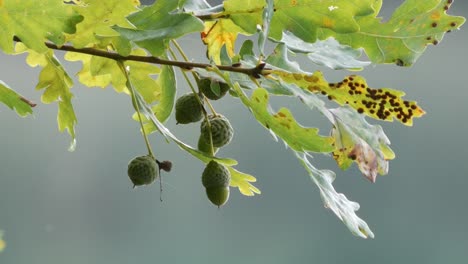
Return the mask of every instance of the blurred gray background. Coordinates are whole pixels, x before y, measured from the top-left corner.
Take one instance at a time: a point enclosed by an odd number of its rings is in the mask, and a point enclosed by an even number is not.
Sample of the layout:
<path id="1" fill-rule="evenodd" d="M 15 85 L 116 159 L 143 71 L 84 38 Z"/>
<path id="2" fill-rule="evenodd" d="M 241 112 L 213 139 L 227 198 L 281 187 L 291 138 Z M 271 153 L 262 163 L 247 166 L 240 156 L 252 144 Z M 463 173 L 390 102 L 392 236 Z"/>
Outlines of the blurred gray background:
<path id="1" fill-rule="evenodd" d="M 398 157 L 391 162 L 389 175 L 378 178 L 374 185 L 366 181 L 355 167 L 345 172 L 339 170 L 332 158 L 316 155 L 313 163 L 320 168 L 334 170 L 337 174 L 335 188 L 362 206 L 357 214 L 366 220 L 376 235 L 376 239 L 364 240 L 353 236 L 329 210 L 323 208 L 319 192 L 299 163 L 281 143 L 276 143 L 236 99 L 230 98 L 214 105 L 216 109 L 230 118 L 236 130 L 234 141 L 219 154 L 239 160 L 238 170 L 256 175 L 262 195 L 246 198 L 232 188 L 229 203 L 220 210 L 211 205 L 205 195 L 200 178 L 204 166 L 172 143 L 168 144 L 155 134 L 150 137 L 158 158 L 173 160 L 173 172 L 163 174 L 164 202 L 160 203 L 158 183 L 133 190 L 126 174 L 127 163 L 131 159 L 146 152 L 137 122 L 130 120 L 133 110 L 128 96 L 115 93 L 112 89 L 86 88 L 76 82 L 73 89 L 75 110 L 79 121 L 77 127 L 78 146 L 75 152 L 68 152 L 69 136 L 56 130 L 56 104 L 37 106 L 33 117 L 22 119 L 4 106 L 0 106 L 0 222 L 8 246 L 0 256 L 1 264 L 33 263 L 37 264 L 172 263 L 381 263 L 465 263 L 468 259 L 468 214 L 466 193 L 468 182 L 467 142 L 468 128 L 467 52 L 468 36 L 465 24 L 462 30 L 448 34 L 438 46 L 431 46 L 412 68 L 401 68 L 393 65 L 371 66 L 360 72 L 372 87 L 389 87 L 405 90 L 408 99 L 417 100 L 428 113 L 410 128 L 397 123 L 370 122 L 382 124 Z M 30 68 L 24 63 L 24 56 L 7 56 L 0 53 L 0 78 L 26 97 L 39 103 L 41 93 L 34 90 L 39 70 Z M 274 106 L 287 105 L 304 124 L 320 127 L 323 134 L 331 128 L 324 118 L 294 100 L 274 100 Z M 198 134 L 198 125 L 176 127 L 172 117 L 167 125 L 181 138 L 195 145 Z M 204 59 L 204 48 L 195 34 L 181 42 L 192 58 Z M 468 16 L 468 2 L 456 0 L 450 13 Z M 339 81 L 348 71 L 324 71 L 329 81 Z M 400 1 L 387 1 L 383 15 L 387 16 Z M 82 65 L 65 63 L 67 70 L 73 75 Z M 180 77 L 180 95 L 188 89 Z M 309 71 L 317 68 L 313 65 L 307 64 Z"/>

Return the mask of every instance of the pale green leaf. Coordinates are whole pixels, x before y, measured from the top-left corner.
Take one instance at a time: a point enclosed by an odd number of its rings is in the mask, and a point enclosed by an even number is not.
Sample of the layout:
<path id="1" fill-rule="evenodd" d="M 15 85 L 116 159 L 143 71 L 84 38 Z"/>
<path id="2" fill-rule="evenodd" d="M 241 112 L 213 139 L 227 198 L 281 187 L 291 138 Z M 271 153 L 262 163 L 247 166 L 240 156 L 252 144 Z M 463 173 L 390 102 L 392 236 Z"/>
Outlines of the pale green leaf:
<path id="1" fill-rule="evenodd" d="M 361 50 L 356 50 L 348 46 L 342 45 L 333 38 L 329 38 L 325 40 L 318 41 L 314 43 L 308 43 L 295 36 L 290 32 L 284 32 L 281 40 L 288 48 L 288 49 L 294 52 L 307 54 L 307 58 L 316 64 L 325 66 L 337 70 L 342 69 L 359 70 L 370 64 L 370 62 L 357 60 L 362 54 Z"/>
<path id="2" fill-rule="evenodd" d="M 21 43 L 17 43 L 16 50 L 18 53 L 27 52 L 29 53 L 27 60 L 28 64 L 32 67 L 41 66 L 42 69 L 39 75 L 39 81 L 35 88 L 38 90 L 44 90 L 41 99 L 42 102 L 48 104 L 56 101 L 58 105 L 58 114 L 57 119 L 59 131 L 67 130 L 71 137 L 72 141 L 69 149 L 73 152 L 76 143 L 75 136 L 75 126 L 77 121 L 71 100 L 74 97 L 70 90 L 73 84 L 72 80 L 51 50 L 45 53 L 38 53 L 33 50 L 29 49 Z"/>
<path id="3" fill-rule="evenodd" d="M 354 235 L 364 238 L 374 238 L 374 234 L 370 229 L 365 221 L 358 217 L 355 212 L 360 208 L 358 203 L 348 200 L 346 196 L 341 193 L 337 193 L 332 184 L 336 177 L 335 172 L 328 170 L 320 170 L 315 168 L 308 159 L 306 154 L 299 152 L 295 152 L 296 156 L 308 172 L 311 178 L 320 190 L 321 197 L 325 207 L 333 211 L 337 217 L 341 220 Z"/>
<path id="4" fill-rule="evenodd" d="M 0 101 L 12 110 L 16 111 L 16 112 L 19 116 L 24 117 L 30 114 L 32 114 L 33 111 L 30 103 L 28 103 L 26 99 L 16 92 L 10 88 L 7 84 L 0 80 Z"/>
<path id="5" fill-rule="evenodd" d="M 58 45 L 64 44 L 65 40 L 64 32 L 71 34 L 75 32 L 75 25 L 83 19 L 73 10 L 71 5 L 65 5 L 62 1 L 54 0 L 24 0 L 20 1 L 14 0 L 4 0 L 0 6 L 0 49 L 7 53 L 14 53 L 14 36 L 18 37 L 27 47 L 40 53 L 46 52 L 47 48 L 44 43 L 47 39 Z"/>
<path id="6" fill-rule="evenodd" d="M 100 87 L 104 88 L 111 84 L 117 92 L 126 92 L 126 79 L 119 68 L 118 63 L 114 60 L 102 57 L 88 55 L 69 52 L 65 54 L 65 59 L 71 61 L 82 61 L 83 65 L 82 69 L 77 74 L 80 82 L 89 87 Z M 130 77 L 134 86 L 142 95 L 147 103 L 152 103 L 158 100 L 161 94 L 161 87 L 159 82 L 152 77 L 160 73 L 160 69 L 155 65 L 134 61 L 129 61 L 125 64 L 132 69 Z M 148 55 L 143 49 L 136 49 L 132 51 L 132 55 Z"/>
<path id="7" fill-rule="evenodd" d="M 242 194 L 246 196 L 253 196 L 256 194 L 260 194 L 261 192 L 258 188 L 252 185 L 251 182 L 256 182 L 256 178 L 251 175 L 240 172 L 232 167 L 228 167 L 229 172 L 230 170 L 231 177 L 230 186 L 233 187 L 238 188 L 241 193 Z"/>
<path id="8" fill-rule="evenodd" d="M 110 27 L 113 26 L 118 26 L 131 28 L 132 26 L 125 17 L 139 10 L 138 7 L 140 4 L 138 0 L 108 0 L 104 1 L 98 0 L 86 0 L 77 5 L 73 7 L 75 11 L 83 16 L 84 20 L 76 26 L 76 33 L 67 37 L 67 40 L 71 42 L 77 48 L 82 48 L 88 46 L 93 46 L 97 45 L 101 47 L 105 47 L 110 44 L 120 53 L 121 47 L 127 45 L 116 37 L 120 35 Z M 102 37 L 115 37 L 111 40 Z"/>

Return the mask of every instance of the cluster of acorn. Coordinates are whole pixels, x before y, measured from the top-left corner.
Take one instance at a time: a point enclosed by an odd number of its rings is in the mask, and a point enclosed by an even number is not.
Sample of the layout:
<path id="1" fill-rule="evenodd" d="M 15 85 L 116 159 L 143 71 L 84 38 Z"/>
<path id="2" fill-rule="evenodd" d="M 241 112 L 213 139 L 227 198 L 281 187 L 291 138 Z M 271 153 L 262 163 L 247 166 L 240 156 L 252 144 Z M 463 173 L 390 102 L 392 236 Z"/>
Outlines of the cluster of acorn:
<path id="1" fill-rule="evenodd" d="M 177 124 L 187 124 L 201 121 L 204 116 L 204 99 L 205 97 L 211 100 L 217 100 L 221 98 L 228 92 L 229 88 L 227 84 L 220 81 L 208 78 L 201 78 L 197 83 L 200 93 L 198 94 L 192 93 L 184 94 L 177 99 L 175 107 L 175 115 Z M 230 143 L 233 137 L 233 129 L 227 118 L 219 114 L 207 115 L 208 119 L 203 120 L 200 127 L 200 136 L 198 142 L 198 149 L 203 152 L 213 155 L 222 147 Z M 209 200 L 214 204 L 219 207 L 223 205 L 228 201 L 229 195 L 229 185 L 231 176 L 229 170 L 223 165 L 212 159 L 205 168 L 202 174 L 202 183 L 205 188 Z M 128 165 L 128 175 L 134 186 L 147 185 L 153 183 L 159 176 L 160 170 L 170 171 L 172 164 L 168 161 L 160 162 L 150 155 L 135 157 Z"/>
<path id="2" fill-rule="evenodd" d="M 201 78 L 197 83 L 200 94 L 189 93 L 181 96 L 176 100 L 175 110 L 176 120 L 178 124 L 185 124 L 198 122 L 203 119 L 203 102 L 205 97 L 211 100 L 217 100 L 223 97 L 229 91 L 229 86 L 225 83 L 209 78 Z M 206 116 L 209 118 L 202 120 L 200 128 L 200 134 L 198 142 L 198 149 L 203 152 L 214 155 L 220 148 L 228 144 L 232 140 L 233 134 L 233 129 L 227 118 L 219 114 L 213 114 Z M 202 174 L 202 183 L 205 188 L 209 200 L 215 205 L 219 207 L 225 204 L 229 197 L 230 172 L 225 166 L 212 159 L 205 168 Z"/>

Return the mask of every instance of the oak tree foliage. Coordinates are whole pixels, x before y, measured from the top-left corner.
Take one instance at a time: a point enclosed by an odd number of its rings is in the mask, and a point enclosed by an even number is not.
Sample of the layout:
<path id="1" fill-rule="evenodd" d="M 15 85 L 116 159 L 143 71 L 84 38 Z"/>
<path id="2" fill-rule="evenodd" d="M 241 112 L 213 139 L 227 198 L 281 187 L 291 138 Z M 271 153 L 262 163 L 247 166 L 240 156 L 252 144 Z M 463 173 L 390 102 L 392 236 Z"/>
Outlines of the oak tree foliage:
<path id="1" fill-rule="evenodd" d="M 73 107 L 73 79 L 60 61 L 81 62 L 82 68 L 76 74 L 78 83 L 90 87 L 112 87 L 116 92 L 128 94 L 135 111 L 133 118 L 141 124 L 142 134 L 148 148 L 147 156 L 157 161 L 159 169 L 170 170 L 170 163 L 157 160 L 147 140 L 148 134 L 165 137 L 202 162 L 219 169 L 213 171 L 218 177 L 204 176 L 204 186 L 220 186 L 223 194 L 210 191 L 209 199 L 220 206 L 228 199 L 230 188 L 250 197 L 261 193 L 255 185 L 256 178 L 235 168 L 237 161 L 217 154 L 218 141 L 228 143 L 232 134 L 227 121 L 219 124 L 212 120 L 222 116 L 211 105 L 210 100 L 223 100 L 222 95 L 237 98 L 239 108 L 245 107 L 267 132 L 285 143 L 319 189 L 323 202 L 355 235 L 365 238 L 375 236 L 366 223 L 356 215 L 359 205 L 336 191 L 332 184 L 336 176 L 332 171 L 318 168 L 309 158 L 316 153 L 329 154 L 344 171 L 354 164 L 370 182 L 375 182 L 378 176 L 388 173 L 390 160 L 396 157 L 381 126 L 372 124 L 372 119 L 394 122 L 409 126 L 425 114 L 421 106 L 398 89 L 368 83 L 357 72 L 370 64 L 392 64 L 405 67 L 414 64 L 428 46 L 437 45 L 447 32 L 458 29 L 465 22 L 464 18 L 447 14 L 453 0 L 406 0 L 386 22 L 379 15 L 383 0 L 227 0 L 217 6 L 211 6 L 203 0 L 158 0 L 150 6 L 141 5 L 138 0 L 21 0 L 0 0 L 0 50 L 9 55 L 28 53 L 26 62 L 30 67 L 41 67 L 36 88 L 42 93 L 41 104 L 58 103 L 57 119 L 59 131 L 67 131 L 71 138 L 71 151 L 75 148 L 77 119 Z M 191 88 L 192 97 L 188 111 L 180 113 L 182 120 L 204 123 L 199 142 L 182 142 L 164 123 L 175 118 L 175 101 L 183 95 L 176 81 L 176 73 L 182 75 Z M 274 111 L 270 105 L 270 97 L 285 96 L 297 98 L 297 103 L 307 105 L 311 111 L 319 111 L 332 125 L 331 132 L 301 125 L 286 106 Z M 14 84 L 7 84 L 0 80 L 0 101 L 23 118 L 33 113 L 34 103 L 15 92 Z M 355 71 L 338 82 L 329 82 L 321 72 L 290 59 L 295 54 L 301 54 L 319 67 Z M 188 58 L 176 40 L 189 34 L 197 37 L 206 46 L 206 58 Z M 132 179 L 139 183 L 139 174 L 149 168 L 132 169 Z M 267 43 L 275 47 L 271 53 L 264 48 Z M 67 51 L 63 58 L 58 57 L 56 50 Z M 240 35 L 247 36 L 242 42 L 238 39 Z M 179 124 L 177 130 L 183 130 L 185 125 Z M 151 183 L 155 177 L 143 183 Z"/>

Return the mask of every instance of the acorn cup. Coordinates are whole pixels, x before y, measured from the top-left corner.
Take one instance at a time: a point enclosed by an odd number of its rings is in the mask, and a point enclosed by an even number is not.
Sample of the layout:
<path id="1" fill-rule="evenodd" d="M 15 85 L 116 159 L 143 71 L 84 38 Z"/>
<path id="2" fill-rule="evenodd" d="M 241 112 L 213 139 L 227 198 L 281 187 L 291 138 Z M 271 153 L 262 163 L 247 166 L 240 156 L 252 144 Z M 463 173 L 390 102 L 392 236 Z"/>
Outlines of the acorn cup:
<path id="1" fill-rule="evenodd" d="M 159 176 L 159 169 L 158 165 L 153 157 L 147 155 L 143 156 L 136 157 L 129 162 L 127 171 L 129 177 L 131 181 L 134 185 L 134 188 L 138 186 L 144 185 L 148 185 L 154 182 Z"/>
<path id="2" fill-rule="evenodd" d="M 192 123 L 200 121 L 203 117 L 203 95 L 200 94 L 201 104 L 196 97 L 197 95 L 193 93 L 189 93 L 181 96 L 177 99 L 175 106 L 175 115 L 177 124 L 185 124 Z"/>
<path id="3" fill-rule="evenodd" d="M 222 115 L 218 114 L 216 115 L 209 115 L 208 118 L 211 128 L 211 133 L 213 146 L 218 148 L 226 145 L 230 143 L 233 137 L 234 132 L 232 127 L 230 123 L 227 118 Z M 210 142 L 210 135 L 209 131 L 210 127 L 205 119 L 201 124 L 201 136 L 204 137 L 205 142 Z"/>

